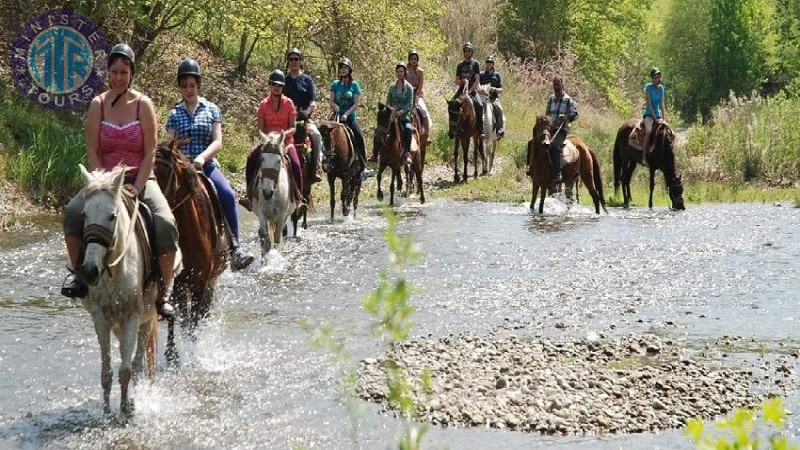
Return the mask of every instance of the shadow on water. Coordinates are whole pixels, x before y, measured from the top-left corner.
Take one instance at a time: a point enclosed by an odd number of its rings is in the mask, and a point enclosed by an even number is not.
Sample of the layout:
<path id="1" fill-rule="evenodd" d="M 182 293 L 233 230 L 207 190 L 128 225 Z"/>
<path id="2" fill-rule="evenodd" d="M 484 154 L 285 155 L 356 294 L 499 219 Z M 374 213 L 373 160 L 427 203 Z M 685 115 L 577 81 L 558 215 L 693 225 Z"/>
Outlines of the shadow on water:
<path id="1" fill-rule="evenodd" d="M 61 228 L 61 216 L 54 214 L 41 214 L 24 218 L 25 223 L 12 223 L 0 230 L 0 251 L 12 249 L 26 245 L 48 237 Z"/>
<path id="2" fill-rule="evenodd" d="M 562 216 L 536 216 L 529 219 L 527 226 L 530 231 L 536 233 L 543 233 L 547 234 L 564 232 L 588 226 L 598 221 L 598 218 L 586 217 Z"/>
<path id="3" fill-rule="evenodd" d="M 13 443 L 38 447 L 57 442 L 72 435 L 77 435 L 92 430 L 106 431 L 120 426 L 120 422 L 113 417 L 102 414 L 102 405 L 98 402 L 81 405 L 44 411 L 37 413 L 30 413 L 4 424 L 0 424 L 0 444 L 9 445 Z"/>

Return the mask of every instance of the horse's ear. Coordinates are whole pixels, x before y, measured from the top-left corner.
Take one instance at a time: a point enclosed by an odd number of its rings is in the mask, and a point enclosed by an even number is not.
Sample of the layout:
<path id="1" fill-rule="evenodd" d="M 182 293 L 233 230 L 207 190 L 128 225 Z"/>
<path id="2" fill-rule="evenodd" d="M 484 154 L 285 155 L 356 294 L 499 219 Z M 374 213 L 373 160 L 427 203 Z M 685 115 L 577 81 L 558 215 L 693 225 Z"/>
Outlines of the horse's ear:
<path id="1" fill-rule="evenodd" d="M 113 187 L 116 193 L 119 194 L 123 187 L 125 182 L 125 174 L 126 172 L 124 167 L 118 166 L 112 171 L 113 181 Z"/>
<path id="2" fill-rule="evenodd" d="M 268 135 L 263 132 L 264 131 L 259 131 L 261 143 L 263 144 L 268 142 Z"/>
<path id="3" fill-rule="evenodd" d="M 88 185 L 92 179 L 92 176 L 85 167 L 84 165 L 79 163 L 80 164 L 78 164 L 81 176 L 85 185 Z"/>

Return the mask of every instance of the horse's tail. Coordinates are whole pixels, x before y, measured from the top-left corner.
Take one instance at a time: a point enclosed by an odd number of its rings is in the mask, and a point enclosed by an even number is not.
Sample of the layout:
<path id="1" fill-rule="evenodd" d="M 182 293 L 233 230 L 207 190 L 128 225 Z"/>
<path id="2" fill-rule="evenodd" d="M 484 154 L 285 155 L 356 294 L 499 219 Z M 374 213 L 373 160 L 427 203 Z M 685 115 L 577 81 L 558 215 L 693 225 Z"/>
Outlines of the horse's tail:
<path id="1" fill-rule="evenodd" d="M 622 141 L 626 138 L 622 128 L 621 127 L 617 134 L 614 146 L 613 153 L 614 190 L 616 196 L 618 192 L 622 175 L 623 168 L 622 165 L 622 152 L 626 143 Z"/>
<path id="2" fill-rule="evenodd" d="M 589 148 L 589 152 L 592 158 L 592 163 L 593 179 L 597 193 L 599 197 L 599 201 L 602 206 L 603 210 L 606 210 L 605 202 L 604 197 L 602 175 L 601 175 L 599 162 L 596 154 Z"/>

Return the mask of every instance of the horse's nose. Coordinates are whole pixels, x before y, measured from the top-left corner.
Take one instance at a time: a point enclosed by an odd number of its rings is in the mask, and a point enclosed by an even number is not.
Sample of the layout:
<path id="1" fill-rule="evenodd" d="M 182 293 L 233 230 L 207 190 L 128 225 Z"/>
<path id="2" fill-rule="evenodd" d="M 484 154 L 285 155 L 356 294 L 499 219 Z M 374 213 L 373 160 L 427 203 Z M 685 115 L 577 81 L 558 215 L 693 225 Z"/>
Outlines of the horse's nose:
<path id="1" fill-rule="evenodd" d="M 80 267 L 80 272 L 85 282 L 90 285 L 93 286 L 97 285 L 99 278 L 99 270 L 97 266 L 93 264 L 85 264 Z"/>
<path id="2" fill-rule="evenodd" d="M 269 200 L 273 196 L 274 192 L 272 189 L 264 188 L 263 190 L 262 188 L 262 193 L 265 200 Z"/>

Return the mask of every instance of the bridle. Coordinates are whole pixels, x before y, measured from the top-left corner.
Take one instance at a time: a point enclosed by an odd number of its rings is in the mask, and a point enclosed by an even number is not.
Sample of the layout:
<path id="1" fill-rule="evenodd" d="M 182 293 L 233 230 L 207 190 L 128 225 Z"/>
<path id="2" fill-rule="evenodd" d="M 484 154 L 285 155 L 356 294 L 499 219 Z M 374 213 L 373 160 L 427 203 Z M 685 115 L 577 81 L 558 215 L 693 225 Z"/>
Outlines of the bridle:
<path id="1" fill-rule="evenodd" d="M 83 235 L 84 247 L 90 244 L 97 244 L 107 248 L 106 259 L 102 269 L 110 274 L 112 273 L 110 269 L 114 267 L 120 263 L 127 252 L 129 240 L 128 238 L 133 231 L 136 223 L 140 201 L 138 195 L 133 201 L 133 206 L 131 209 L 130 224 L 128 230 L 122 237 L 122 251 L 112 262 L 108 262 L 108 258 L 111 257 L 111 248 L 117 248 L 120 236 L 105 226 L 97 224 L 88 224 L 84 226 Z M 115 219 L 115 227 L 118 222 Z M 128 195 L 123 192 L 122 195 Z"/>
<path id="2" fill-rule="evenodd" d="M 167 198 L 173 198 L 179 188 L 177 180 L 178 176 L 174 165 L 179 163 L 171 152 L 169 157 L 165 156 L 163 151 L 158 151 L 155 162 L 168 168 L 169 172 L 166 186 L 163 190 L 164 196 Z M 190 188 L 185 196 L 171 208 L 171 211 L 175 211 L 187 201 L 191 198 L 193 194 Z"/>
<path id="3" fill-rule="evenodd" d="M 265 178 L 270 180 L 274 182 L 274 183 L 278 183 L 278 180 L 280 172 L 280 168 L 267 168 L 261 167 L 260 172 L 260 178 Z M 273 154 L 281 156 L 281 168 L 283 165 L 283 158 L 284 154 L 280 150 L 278 146 L 273 147 L 269 147 L 263 144 L 260 151 L 261 155 L 260 160 L 263 164 L 263 154 Z"/>

